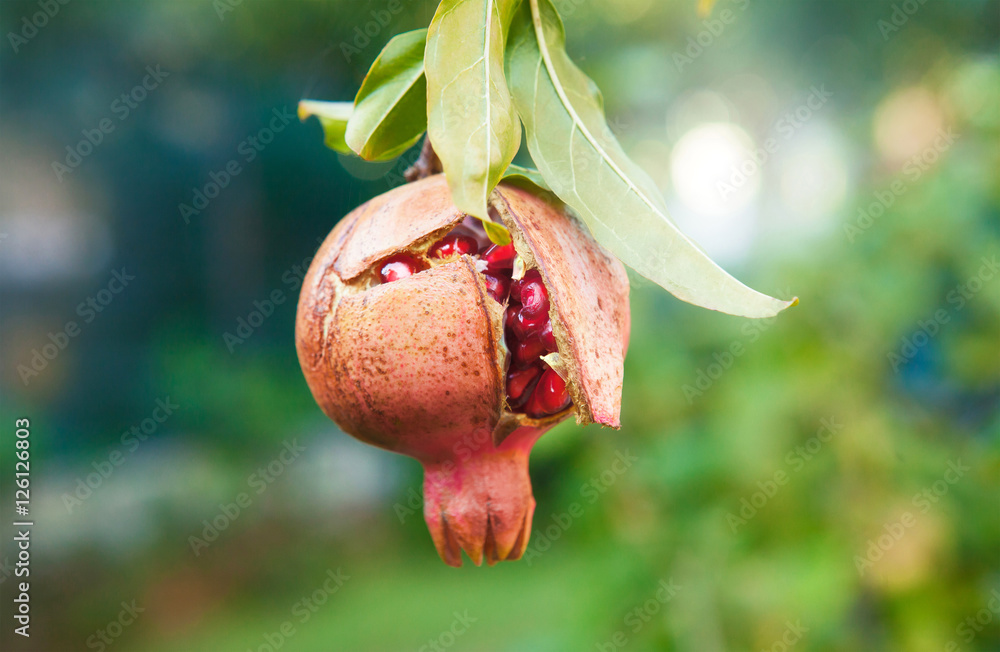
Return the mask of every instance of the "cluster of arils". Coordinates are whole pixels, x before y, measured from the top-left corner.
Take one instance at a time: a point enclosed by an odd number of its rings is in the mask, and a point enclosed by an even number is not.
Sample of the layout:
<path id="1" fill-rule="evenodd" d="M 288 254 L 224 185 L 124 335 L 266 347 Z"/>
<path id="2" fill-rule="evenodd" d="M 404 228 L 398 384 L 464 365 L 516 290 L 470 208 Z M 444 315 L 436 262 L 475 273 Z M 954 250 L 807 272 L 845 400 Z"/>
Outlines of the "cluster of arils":
<path id="1" fill-rule="evenodd" d="M 386 259 L 378 266 L 379 280 L 386 283 L 408 277 L 438 263 L 450 261 L 462 255 L 472 256 L 476 261 L 476 268 L 483 274 L 488 294 L 501 305 L 506 305 L 505 338 L 510 360 L 506 381 L 507 404 L 509 411 L 539 418 L 555 414 L 569 407 L 571 402 L 564 380 L 544 360 L 545 355 L 558 352 L 550 317 L 548 292 L 537 270 L 524 268 L 523 261 L 518 259 L 513 244 L 501 245 L 491 244 L 474 220 L 467 219 L 464 223 L 428 248 L 425 260 L 410 254 L 398 254 Z"/>

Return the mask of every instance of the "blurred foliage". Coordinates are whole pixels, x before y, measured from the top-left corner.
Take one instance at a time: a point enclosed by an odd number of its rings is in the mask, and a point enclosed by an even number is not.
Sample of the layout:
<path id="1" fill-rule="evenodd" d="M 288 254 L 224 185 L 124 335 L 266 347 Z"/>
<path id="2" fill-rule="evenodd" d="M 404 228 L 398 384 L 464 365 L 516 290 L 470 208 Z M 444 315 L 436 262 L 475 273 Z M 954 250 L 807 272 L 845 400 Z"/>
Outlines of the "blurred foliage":
<path id="1" fill-rule="evenodd" d="M 763 185 L 759 230 L 749 256 L 726 265 L 743 281 L 779 296 L 799 295 L 802 304 L 773 320 L 752 322 L 689 307 L 636 277 L 621 432 L 564 424 L 541 439 L 531 465 L 538 505 L 528 560 L 487 569 L 445 567 L 437 558 L 420 514 L 418 464 L 361 445 L 336 430 L 316 408 L 300 375 L 293 345 L 295 276 L 340 215 L 391 185 L 398 164 L 363 168 L 323 148 L 319 125 L 292 123 L 189 225 L 177 212 L 237 151 L 273 114 L 301 98 L 350 99 L 380 47 L 395 33 L 427 25 L 435 5 L 430 1 L 372 2 L 99 1 L 67 3 L 21 48 L 0 47 L 0 233 L 0 256 L 15 256 L 34 227 L 49 242 L 65 231 L 71 244 L 3 266 L 0 424 L 30 416 L 34 449 L 33 648 L 3 632 L 4 649 L 96 650 L 88 641 L 133 599 L 146 610 L 108 649 L 151 652 L 264 649 L 286 619 L 296 628 L 282 650 L 458 649 L 463 650 L 778 650 L 796 622 L 805 630 L 789 650 L 998 650 L 1000 615 L 987 607 L 1000 580 L 1000 279 L 970 282 L 1000 255 L 1000 9 L 995 2 L 716 2 L 709 18 L 698 17 L 696 0 L 562 0 L 571 53 L 600 86 L 621 139 L 673 197 L 668 154 L 678 135 L 664 132 L 664 114 L 693 91 L 731 92 L 741 128 L 759 138 L 815 84 L 836 89 L 825 120 L 841 143 L 848 189 L 819 224 L 766 221 L 780 194 L 777 181 Z M 16 369 L 123 265 L 138 278 L 27 386 Z M 157 62 L 171 75 L 61 183 L 51 165 Z M 913 179 L 887 149 L 921 137 L 913 99 L 894 115 L 890 99 L 920 88 L 958 139 Z M 67 510 L 62 497 L 120 445 L 119 437 L 167 396 L 182 407 L 78 507 Z M 275 291 L 284 299 L 245 342 L 227 348 L 223 336 Z M 189 545 L 240 491 L 253 501 L 196 556 Z M 293 439 L 308 450 L 256 495 L 250 478 Z M 727 9 L 736 18 L 681 70 L 673 58 Z M 906 190 L 853 238 L 844 230 L 899 178 Z M 741 104 L 730 81 L 750 75 L 768 82 L 770 102 Z M 38 3 L 3 1 L 0 33 L 18 32 Z M 339 568 L 348 579 L 313 612 L 301 606 Z M 3 572 L 1 612 L 9 625 L 14 578 Z M 918 8 L 894 31 L 880 26 L 902 5 Z M 0 449 L 3 487 L 10 487 L 11 446 Z M 637 459 L 623 474 L 609 471 L 619 451 Z M 887 534 L 892 540 L 870 565 L 857 566 Z M 98 263 L 73 267 L 73 245 Z M 12 558 L 10 527 L 4 528 L 0 558 Z M 658 601 L 661 580 L 678 586 L 673 598 Z M 948 462 L 969 467 L 953 483 Z M 64 265 L 45 276 L 46 254 Z M 776 161 L 762 170 L 769 180 L 779 176 Z"/>

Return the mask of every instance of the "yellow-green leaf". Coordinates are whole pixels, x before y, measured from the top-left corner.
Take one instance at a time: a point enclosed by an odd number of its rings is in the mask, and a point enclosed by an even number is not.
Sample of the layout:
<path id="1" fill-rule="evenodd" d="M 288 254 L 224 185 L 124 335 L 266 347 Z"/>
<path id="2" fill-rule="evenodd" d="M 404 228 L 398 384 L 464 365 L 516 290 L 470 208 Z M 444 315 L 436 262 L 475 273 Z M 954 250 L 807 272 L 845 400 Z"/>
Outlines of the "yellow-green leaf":
<path id="1" fill-rule="evenodd" d="M 352 150 L 366 160 L 385 160 L 397 157 L 416 143 L 426 129 L 426 83 L 424 75 L 424 52 L 427 30 L 420 29 L 398 35 L 390 40 L 370 68 L 355 99 L 355 109 L 347 125 L 345 140 Z"/>
<path id="2" fill-rule="evenodd" d="M 537 191 L 551 191 L 547 183 L 538 170 L 514 164 L 511 164 L 503 174 L 503 182 L 516 185 Z"/>
<path id="3" fill-rule="evenodd" d="M 519 0 L 442 0 L 429 27 L 425 57 L 428 102 L 427 106 L 428 132 L 433 146 L 443 165 L 455 205 L 465 212 L 488 221 L 487 199 L 519 148 L 521 131 L 504 75 L 504 47 L 510 18 Z"/>
<path id="4" fill-rule="evenodd" d="M 341 153 L 348 154 L 353 153 L 345 140 L 345 134 L 348 122 L 353 112 L 353 102 L 332 102 L 312 100 L 300 100 L 298 107 L 298 115 L 300 120 L 304 122 L 311 116 L 316 116 L 320 122 L 324 132 L 325 144 L 332 149 Z"/>
<path id="5" fill-rule="evenodd" d="M 550 0 L 525 0 L 513 19 L 507 51 L 507 73 L 515 105 L 524 125 L 530 154 L 549 187 L 586 222 L 596 239 L 626 264 L 683 300 L 713 310 L 754 318 L 772 316 L 796 302 L 774 299 L 742 284 L 718 266 L 670 221 L 661 193 L 649 177 L 627 157 L 607 125 L 601 101 L 591 80 L 572 62 L 566 53 L 564 27 Z"/>

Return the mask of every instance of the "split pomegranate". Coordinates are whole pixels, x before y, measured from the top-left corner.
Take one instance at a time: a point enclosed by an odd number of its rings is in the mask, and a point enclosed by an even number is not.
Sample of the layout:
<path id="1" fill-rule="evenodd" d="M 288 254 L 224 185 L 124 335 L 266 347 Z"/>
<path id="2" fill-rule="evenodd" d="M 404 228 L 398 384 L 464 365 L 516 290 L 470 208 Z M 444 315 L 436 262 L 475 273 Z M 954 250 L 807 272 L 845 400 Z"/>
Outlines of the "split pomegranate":
<path id="1" fill-rule="evenodd" d="M 416 458 L 424 465 L 424 514 L 437 550 L 446 563 L 460 566 L 462 550 L 477 564 L 519 559 L 527 546 L 535 504 L 528 475 L 528 457 L 533 444 L 551 427 L 573 414 L 578 422 L 618 427 L 624 359 L 629 333 L 628 282 L 622 265 L 598 245 L 576 219 L 523 189 L 500 185 L 491 198 L 491 215 L 511 233 L 511 245 L 490 244 L 480 224 L 454 207 L 443 175 L 436 175 L 393 190 L 361 206 L 339 222 L 319 250 L 306 277 L 299 302 L 296 331 L 297 351 L 306 380 L 320 407 L 348 433 L 365 442 Z"/>

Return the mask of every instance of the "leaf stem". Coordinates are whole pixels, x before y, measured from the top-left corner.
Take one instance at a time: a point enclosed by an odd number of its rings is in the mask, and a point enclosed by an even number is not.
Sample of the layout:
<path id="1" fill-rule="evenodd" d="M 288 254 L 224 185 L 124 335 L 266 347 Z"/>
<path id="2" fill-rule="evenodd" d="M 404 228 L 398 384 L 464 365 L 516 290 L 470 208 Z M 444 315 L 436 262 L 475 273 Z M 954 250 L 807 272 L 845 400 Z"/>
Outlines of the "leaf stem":
<path id="1" fill-rule="evenodd" d="M 417 160 L 404 173 L 404 177 L 408 183 L 443 172 L 443 167 L 439 158 L 434 150 L 429 135 L 425 137 L 421 152 Z"/>

